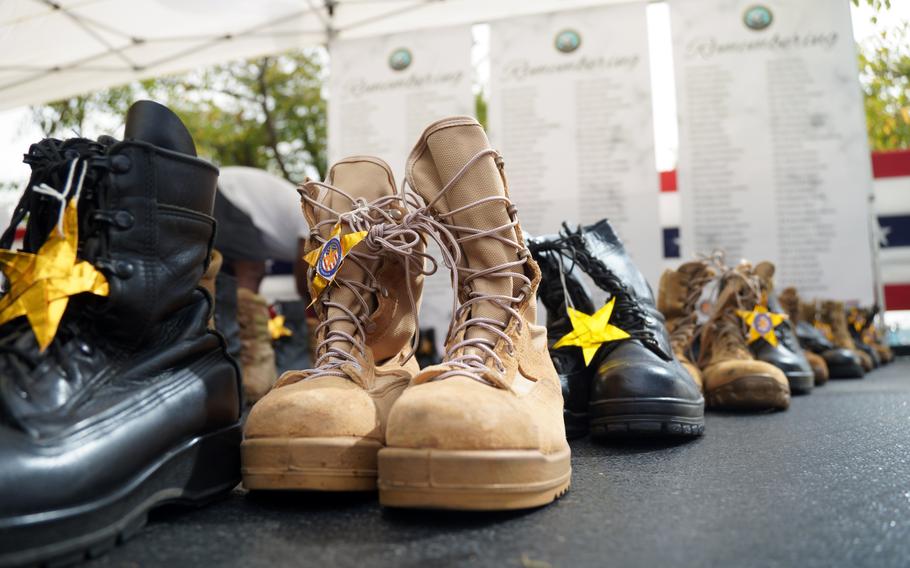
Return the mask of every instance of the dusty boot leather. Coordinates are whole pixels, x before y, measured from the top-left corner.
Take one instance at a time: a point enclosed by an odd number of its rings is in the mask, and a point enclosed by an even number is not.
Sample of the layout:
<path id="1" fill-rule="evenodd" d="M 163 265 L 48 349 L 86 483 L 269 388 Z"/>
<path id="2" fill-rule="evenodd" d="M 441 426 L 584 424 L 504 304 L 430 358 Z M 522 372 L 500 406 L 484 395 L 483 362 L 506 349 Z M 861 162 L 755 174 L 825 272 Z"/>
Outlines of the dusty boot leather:
<path id="1" fill-rule="evenodd" d="M 696 381 L 676 358 L 662 315 L 657 309 L 650 286 L 627 254 L 621 241 L 608 221 L 604 220 L 571 232 L 567 227 L 562 234 L 572 251 L 573 257 L 599 288 L 609 293 L 614 305 L 609 323 L 629 334 L 628 338 L 602 344 L 599 348 L 597 365 L 591 388 L 589 408 L 592 435 L 599 436 L 649 435 L 696 436 L 704 433 L 704 399 Z"/>
<path id="2" fill-rule="evenodd" d="M 559 378 L 548 354 L 546 329 L 536 324 L 536 292 L 541 274 L 524 243 L 516 211 L 508 197 L 501 160 L 491 147 L 483 130 L 473 117 L 457 117 L 438 121 L 425 130 L 407 162 L 407 182 L 427 204 L 426 213 L 435 220 L 448 245 L 443 248 L 456 280 L 454 312 L 442 363 L 423 370 L 393 406 L 387 431 L 387 447 L 380 451 L 379 471 L 380 502 L 386 506 L 500 510 L 533 507 L 551 502 L 568 489 L 571 474 L 570 455 L 563 422 L 563 403 Z"/>
<path id="3" fill-rule="evenodd" d="M 795 288 L 789 287 L 783 290 L 779 296 L 780 302 L 795 326 L 795 332 L 801 346 L 808 352 L 818 354 L 824 360 L 828 373 L 828 378 L 863 378 L 864 372 L 860 358 L 850 350 L 836 347 L 815 324 L 816 310 L 813 304 L 801 302 L 798 294 Z"/>
<path id="4" fill-rule="evenodd" d="M 836 347 L 850 350 L 856 356 L 860 359 L 864 371 L 868 372 L 874 369 L 874 363 L 871 357 L 856 346 L 849 331 L 845 308 L 843 302 L 828 300 L 821 303 L 819 314 L 819 321 L 830 329 L 832 341 Z"/>
<path id="5" fill-rule="evenodd" d="M 78 258 L 105 276 L 108 295 L 79 294 L 71 296 L 56 334 L 43 352 L 26 318 L 13 318 L 0 328 L 0 548 L 0 565 L 46 565 L 75 562 L 115 544 L 143 525 L 151 508 L 173 501 L 201 504 L 229 491 L 239 482 L 240 400 L 239 370 L 225 351 L 221 337 L 208 329 L 212 297 L 199 285 L 209 261 L 214 230 L 212 212 L 218 169 L 196 157 L 194 143 L 180 120 L 168 108 L 143 100 L 133 105 L 127 115 L 125 140 L 47 139 L 31 147 L 25 161 L 32 167 L 32 177 L 0 246 L 9 250 L 17 226 L 28 215 L 23 252 L 39 253 L 59 219 L 62 198 L 78 207 Z M 68 236 L 75 227 L 64 222 Z"/>
<path id="6" fill-rule="evenodd" d="M 270 316 L 268 304 L 265 298 L 246 288 L 240 287 L 237 290 L 237 319 L 241 344 L 240 359 L 242 366 L 243 389 L 247 404 L 253 404 L 265 395 L 278 379 L 274 351 L 268 327 Z"/>
<path id="7" fill-rule="evenodd" d="M 781 369 L 787 377 L 792 394 L 809 394 L 815 383 L 815 375 L 798 341 L 788 315 L 773 331 L 778 343 L 774 346 L 763 338 L 758 339 L 750 344 L 750 348 L 756 359 L 770 363 Z M 762 301 L 769 312 L 786 315 L 776 296 L 773 283 L 775 268 L 772 263 L 766 261 L 758 264 L 752 270 L 752 274 L 758 277 L 761 288 Z"/>
<path id="8" fill-rule="evenodd" d="M 804 351 L 804 355 L 813 372 L 814 378 L 814 385 L 819 386 L 824 385 L 829 380 L 829 373 L 827 365 L 823 357 L 810 351 Z"/>
<path id="9" fill-rule="evenodd" d="M 775 366 L 754 358 L 746 341 L 744 324 L 736 310 L 752 310 L 759 300 L 760 286 L 756 278 L 737 270 L 729 270 L 721 276 L 720 291 L 711 316 L 700 330 L 698 362 L 702 372 L 706 402 L 709 408 L 740 410 L 754 410 L 787 409 L 790 403 L 790 391 L 787 379 L 783 372 Z"/>
<path id="10" fill-rule="evenodd" d="M 245 426 L 243 448 L 243 484 L 250 489 L 293 489 L 343 491 L 376 489 L 377 453 L 383 446 L 389 409 L 419 369 L 413 355 L 423 274 L 423 241 L 414 231 L 394 237 L 389 234 L 406 209 L 397 193 L 390 168 L 376 157 L 350 157 L 333 165 L 325 183 L 308 181 L 300 188 L 305 216 L 311 229 L 312 249 L 321 248 L 339 222 L 342 235 L 362 231 L 369 233 L 343 260 L 332 283 L 319 295 L 310 270 L 310 289 L 319 322 L 315 329 L 315 368 L 284 373 L 273 389 L 252 408 Z"/>
<path id="11" fill-rule="evenodd" d="M 566 294 L 567 289 L 573 308 L 588 314 L 594 313 L 595 307 L 588 291 L 580 276 L 580 269 L 572 261 L 561 258 L 562 239 L 558 234 L 526 239 L 529 249 L 540 268 L 542 276 L 538 296 L 546 308 L 546 323 L 550 355 L 559 376 L 564 402 L 564 421 L 568 439 L 584 436 L 589 430 L 589 420 L 588 409 L 591 383 L 594 373 L 594 365 L 586 365 L 580 346 L 570 346 L 554 349 L 553 344 L 573 330 L 567 313 Z"/>

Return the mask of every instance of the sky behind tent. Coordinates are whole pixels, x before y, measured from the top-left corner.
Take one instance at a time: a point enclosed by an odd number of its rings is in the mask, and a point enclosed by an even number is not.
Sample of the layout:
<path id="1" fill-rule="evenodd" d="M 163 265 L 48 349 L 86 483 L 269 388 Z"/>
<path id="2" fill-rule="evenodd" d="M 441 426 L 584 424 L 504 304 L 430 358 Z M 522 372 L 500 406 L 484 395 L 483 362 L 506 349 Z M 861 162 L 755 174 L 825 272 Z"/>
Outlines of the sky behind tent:
<path id="1" fill-rule="evenodd" d="M 656 167 L 659 171 L 675 168 L 678 142 L 669 15 L 668 6 L 664 3 L 650 4 L 648 11 L 655 137 L 656 147 Z M 41 138 L 41 131 L 32 123 L 27 106 L 0 112 L 0 182 L 22 183 L 27 179 L 28 169 L 21 161 L 22 154 L 27 150 L 29 144 Z M 905 21 L 910 21 L 910 2 L 892 0 L 892 8 L 880 14 L 878 24 L 871 24 L 872 9 L 866 6 L 852 8 L 853 14 L 854 37 L 860 42 L 884 29 L 893 28 Z M 487 26 L 475 26 L 475 42 L 473 58 L 477 69 L 477 86 L 484 86 L 489 80 L 488 52 L 489 48 L 489 34 Z M 96 136 L 104 132 L 86 134 Z"/>

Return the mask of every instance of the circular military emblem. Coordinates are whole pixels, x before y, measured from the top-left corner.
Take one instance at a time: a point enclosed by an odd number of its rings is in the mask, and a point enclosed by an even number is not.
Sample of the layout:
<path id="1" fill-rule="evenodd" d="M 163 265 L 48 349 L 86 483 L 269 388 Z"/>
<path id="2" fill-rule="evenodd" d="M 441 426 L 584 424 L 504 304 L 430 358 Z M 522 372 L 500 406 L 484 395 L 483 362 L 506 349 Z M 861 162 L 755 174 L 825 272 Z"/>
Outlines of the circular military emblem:
<path id="1" fill-rule="evenodd" d="M 709 300 L 702 300 L 699 305 L 699 312 L 704 316 L 710 316 L 713 309 L 713 302 Z"/>
<path id="2" fill-rule="evenodd" d="M 409 67 L 413 59 L 412 54 L 408 48 L 398 48 L 391 53 L 388 60 L 389 66 L 396 71 L 401 71 Z"/>
<path id="3" fill-rule="evenodd" d="M 336 236 L 329 239 L 323 246 L 316 264 L 318 274 L 327 280 L 332 280 L 341 265 L 342 251 L 341 243 L 339 237 Z"/>
<path id="4" fill-rule="evenodd" d="M 759 334 L 763 335 L 769 332 L 773 329 L 773 324 L 771 320 L 770 316 L 764 313 L 757 313 L 753 321 L 753 326 Z"/>
<path id="5" fill-rule="evenodd" d="M 559 32 L 556 36 L 554 42 L 555 48 L 562 53 L 570 53 L 578 49 L 581 44 L 581 35 L 575 30 L 568 29 Z"/>
<path id="6" fill-rule="evenodd" d="M 768 7 L 761 5 L 753 5 L 744 12 L 743 18 L 743 22 L 748 28 L 756 31 L 760 31 L 769 27 L 773 21 L 773 15 Z"/>

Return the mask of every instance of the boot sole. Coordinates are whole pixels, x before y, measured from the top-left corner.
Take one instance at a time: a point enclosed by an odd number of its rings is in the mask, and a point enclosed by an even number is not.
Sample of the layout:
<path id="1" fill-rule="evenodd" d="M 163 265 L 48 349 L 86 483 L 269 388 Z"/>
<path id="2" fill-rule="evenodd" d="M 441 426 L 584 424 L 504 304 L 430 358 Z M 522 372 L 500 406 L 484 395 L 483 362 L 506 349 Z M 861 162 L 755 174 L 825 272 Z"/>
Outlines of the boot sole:
<path id="1" fill-rule="evenodd" d="M 499 450 L 481 451 L 384 448 L 379 453 L 379 499 L 381 505 L 389 507 L 486 511 L 523 509 L 537 507 L 549 504 L 568 491 L 571 479 L 570 448 L 566 448 L 554 454 L 547 454 L 533 450 Z"/>
<path id="2" fill-rule="evenodd" d="M 850 364 L 846 365 L 829 366 L 829 379 L 861 379 L 865 376 L 865 372 L 861 364 Z"/>
<path id="3" fill-rule="evenodd" d="M 704 400 L 692 401 L 672 398 L 657 397 L 653 398 L 621 399 L 610 399 L 591 402 L 589 413 L 591 417 L 590 426 L 591 436 L 598 437 L 681 436 L 688 437 L 699 436 L 704 433 Z"/>
<path id="4" fill-rule="evenodd" d="M 790 393 L 788 385 L 783 385 L 771 377 L 765 376 L 746 376 L 735 380 L 711 391 L 705 393 L 706 404 L 709 408 L 731 410 L 786 410 L 790 404 Z"/>
<path id="5" fill-rule="evenodd" d="M 134 535 L 146 524 L 149 512 L 156 507 L 167 504 L 200 506 L 229 493 L 239 482 L 241 427 L 239 423 L 227 428 L 193 439 L 173 448 L 156 462 L 112 493 L 101 498 L 64 509 L 20 516 L 0 520 L 0 552 L 0 560 L 0 566 L 36 566 L 73 564 L 97 557 Z"/>
<path id="6" fill-rule="evenodd" d="M 246 488 L 252 490 L 369 491 L 376 491 L 377 467 L 377 455 L 383 445 L 376 440 L 359 437 L 333 437 L 329 438 L 261 438 L 245 440 L 241 446 L 243 483 Z"/>
<path id="7" fill-rule="evenodd" d="M 790 388 L 791 394 L 810 394 L 815 385 L 815 380 L 814 373 L 810 372 L 791 372 L 793 373 L 786 374 Z"/>

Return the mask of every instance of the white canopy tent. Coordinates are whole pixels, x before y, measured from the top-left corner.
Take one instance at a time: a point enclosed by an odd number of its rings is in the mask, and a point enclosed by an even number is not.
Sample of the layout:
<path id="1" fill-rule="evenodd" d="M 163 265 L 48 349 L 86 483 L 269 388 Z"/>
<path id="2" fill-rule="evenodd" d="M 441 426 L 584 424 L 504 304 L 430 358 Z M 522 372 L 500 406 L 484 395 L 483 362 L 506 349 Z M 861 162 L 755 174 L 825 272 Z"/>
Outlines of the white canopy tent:
<path id="1" fill-rule="evenodd" d="M 322 45 L 334 38 L 359 37 L 456 24 L 484 22 L 515 15 L 618 2 L 623 0 L 3 0 L 0 4 L 0 109 L 43 103 L 144 78 L 176 73 L 222 62 L 280 52 L 307 46 Z"/>

